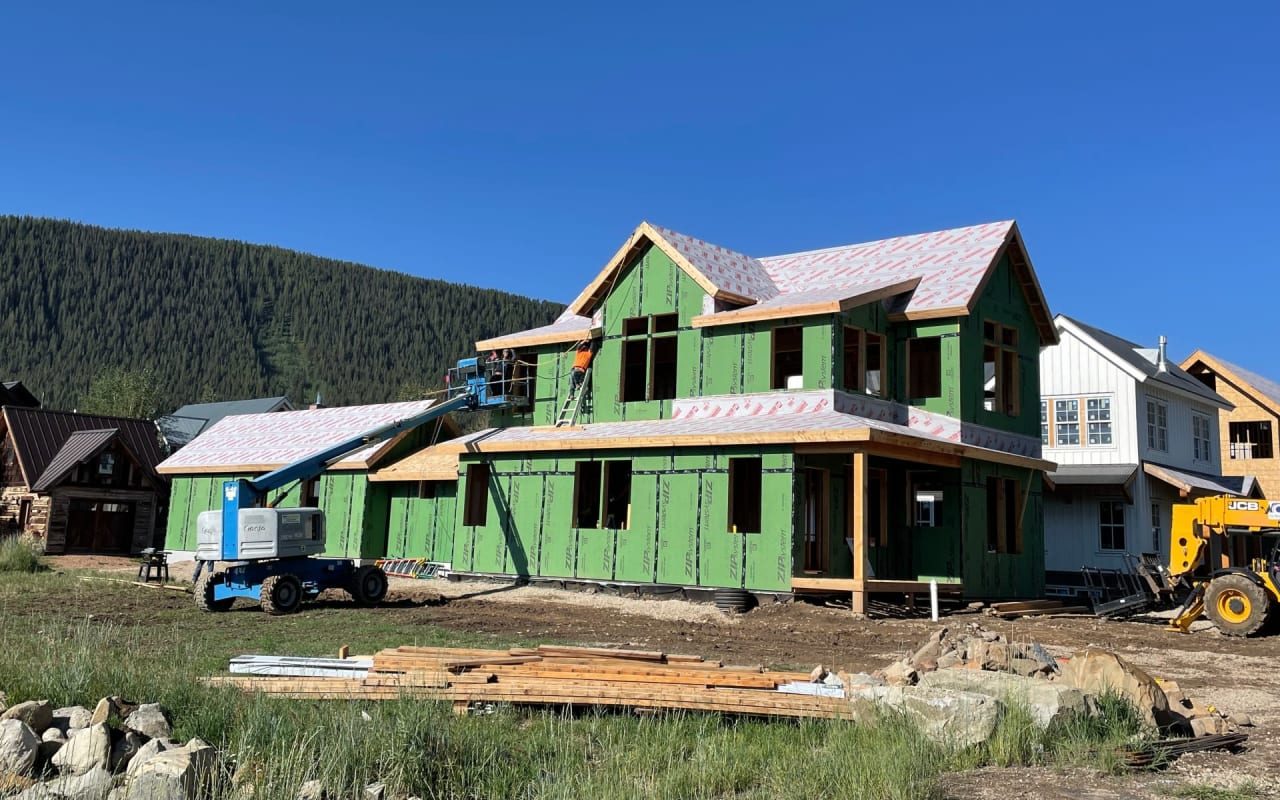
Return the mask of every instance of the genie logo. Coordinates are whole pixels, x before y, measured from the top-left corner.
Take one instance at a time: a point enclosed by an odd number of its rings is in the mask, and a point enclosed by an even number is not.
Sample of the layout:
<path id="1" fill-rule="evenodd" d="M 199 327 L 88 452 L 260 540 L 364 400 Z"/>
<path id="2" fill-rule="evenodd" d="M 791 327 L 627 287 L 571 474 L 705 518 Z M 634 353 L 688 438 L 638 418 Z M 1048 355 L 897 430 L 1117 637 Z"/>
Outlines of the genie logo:
<path id="1" fill-rule="evenodd" d="M 224 486 L 224 496 L 227 501 L 236 501 L 238 494 L 238 486 L 234 484 L 229 484 Z"/>

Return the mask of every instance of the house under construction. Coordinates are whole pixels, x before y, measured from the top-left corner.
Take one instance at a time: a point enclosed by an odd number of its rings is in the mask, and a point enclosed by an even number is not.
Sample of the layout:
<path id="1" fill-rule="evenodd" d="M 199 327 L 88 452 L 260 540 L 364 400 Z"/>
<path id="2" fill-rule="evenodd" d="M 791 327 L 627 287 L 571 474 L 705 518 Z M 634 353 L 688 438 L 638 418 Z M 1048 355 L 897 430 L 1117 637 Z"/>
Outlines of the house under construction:
<path id="1" fill-rule="evenodd" d="M 760 593 L 847 591 L 860 611 L 870 593 L 914 593 L 934 579 L 953 595 L 989 598 L 1035 597 L 1043 588 L 1042 470 L 1038 429 L 1039 349 L 1057 340 L 1053 322 L 1015 222 L 997 223 L 766 258 L 748 256 L 646 223 L 637 228 L 554 324 L 476 343 L 481 352 L 511 350 L 519 361 L 511 379 L 522 402 L 488 429 L 443 441 L 368 473 L 387 498 L 386 555 L 446 561 L 458 573 L 745 590 Z M 595 352 L 581 397 L 570 395 L 570 373 L 577 345 L 588 341 Z"/>

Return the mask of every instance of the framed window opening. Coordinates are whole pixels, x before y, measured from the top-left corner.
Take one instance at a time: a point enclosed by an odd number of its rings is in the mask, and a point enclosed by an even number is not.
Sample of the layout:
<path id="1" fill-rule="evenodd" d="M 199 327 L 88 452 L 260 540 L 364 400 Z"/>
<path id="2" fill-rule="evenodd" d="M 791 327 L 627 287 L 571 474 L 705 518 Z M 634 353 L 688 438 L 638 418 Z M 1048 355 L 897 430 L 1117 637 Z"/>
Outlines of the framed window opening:
<path id="1" fill-rule="evenodd" d="M 1168 435 L 1167 431 L 1168 405 L 1162 401 L 1151 399 L 1146 399 L 1147 415 L 1148 449 L 1164 452 L 1168 452 Z"/>
<path id="2" fill-rule="evenodd" d="M 937 398 L 942 396 L 942 380 L 941 337 L 910 338 L 907 343 L 907 389 L 909 401 Z"/>
<path id="3" fill-rule="evenodd" d="M 481 463 L 468 465 L 466 473 L 466 486 L 463 521 L 463 526 L 483 526 L 487 524 L 487 519 L 490 473 L 490 465 Z"/>
<path id="4" fill-rule="evenodd" d="M 300 498 L 302 507 L 319 507 L 319 478 L 312 478 L 314 479 L 304 480 L 301 484 Z"/>
<path id="5" fill-rule="evenodd" d="M 989 553 L 1010 554 L 1021 554 L 1023 545 L 1022 498 L 1020 482 L 1015 479 L 990 476 L 987 480 L 987 549 Z"/>
<path id="6" fill-rule="evenodd" d="M 762 512 L 762 458 L 730 458 L 728 476 L 729 487 L 728 506 L 728 533 L 760 533 Z"/>
<path id="7" fill-rule="evenodd" d="M 604 488 L 605 528 L 619 530 L 628 530 L 630 525 L 632 462 L 628 460 L 604 461 Z"/>
<path id="8" fill-rule="evenodd" d="M 884 337 L 879 334 L 867 332 L 864 337 L 864 346 L 863 350 L 865 366 L 863 384 L 863 390 L 866 394 L 879 397 L 887 397 L 888 380 L 885 374 L 884 359 Z"/>
<path id="9" fill-rule="evenodd" d="M 828 499 L 830 473 L 827 469 L 808 467 L 804 469 L 804 495 L 803 502 L 804 536 L 803 567 L 806 572 L 825 572 L 827 568 L 829 551 L 828 541 L 830 506 Z"/>
<path id="10" fill-rule="evenodd" d="M 1100 549 L 1106 551 L 1125 551 L 1125 504 L 1120 501 L 1099 501 L 1099 519 Z"/>
<path id="11" fill-rule="evenodd" d="M 575 468 L 574 489 L 574 510 L 571 527 L 582 529 L 600 528 L 600 518 L 602 479 L 602 462 L 596 461 L 578 462 Z"/>
<path id="12" fill-rule="evenodd" d="M 791 388 L 792 378 L 803 378 L 803 328 L 799 326 L 775 327 L 772 332 L 772 369 L 771 386 L 775 389 L 784 389 Z"/>
<path id="13" fill-rule="evenodd" d="M 623 402 L 634 402 L 675 399 L 676 395 L 676 379 L 678 368 L 678 315 L 673 313 L 623 319 L 623 334 L 620 396 Z"/>
<path id="14" fill-rule="evenodd" d="M 436 499 L 436 481 L 418 481 L 417 492 L 417 499 Z"/>
<path id="15" fill-rule="evenodd" d="M 990 321 L 983 321 L 983 375 L 984 379 L 983 408 L 988 411 L 1017 417 L 1020 412 L 1020 374 L 1018 350 L 1018 329 Z"/>
<path id="16" fill-rule="evenodd" d="M 1228 428 L 1229 436 L 1229 458 L 1238 460 L 1261 459 L 1274 459 L 1273 433 L 1271 421 L 1259 421 L 1229 422 Z"/>

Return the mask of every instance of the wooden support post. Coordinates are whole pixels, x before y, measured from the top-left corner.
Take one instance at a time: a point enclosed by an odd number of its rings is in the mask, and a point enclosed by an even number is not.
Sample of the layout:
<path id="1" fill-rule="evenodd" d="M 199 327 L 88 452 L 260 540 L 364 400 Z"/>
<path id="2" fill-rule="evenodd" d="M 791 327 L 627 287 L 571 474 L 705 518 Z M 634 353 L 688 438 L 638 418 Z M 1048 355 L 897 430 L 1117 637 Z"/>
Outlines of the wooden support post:
<path id="1" fill-rule="evenodd" d="M 851 605 L 854 613 L 865 614 L 866 598 L 865 592 L 867 544 L 866 535 L 866 517 L 867 453 L 859 451 L 853 453 L 850 487 L 852 514 L 851 531 L 853 546 L 853 577 L 858 583 L 852 594 Z"/>

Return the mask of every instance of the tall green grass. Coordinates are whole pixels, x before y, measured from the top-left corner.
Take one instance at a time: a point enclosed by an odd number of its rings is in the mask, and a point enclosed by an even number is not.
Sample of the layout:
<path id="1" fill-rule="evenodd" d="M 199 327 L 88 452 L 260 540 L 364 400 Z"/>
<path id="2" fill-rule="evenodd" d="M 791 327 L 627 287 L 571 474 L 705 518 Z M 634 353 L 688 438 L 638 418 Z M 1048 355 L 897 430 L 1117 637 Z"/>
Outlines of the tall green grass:
<path id="1" fill-rule="evenodd" d="M 40 553 L 35 544 L 28 536 L 11 535 L 0 535 L 0 573 L 33 573 L 43 569 L 40 557 Z"/>
<path id="2" fill-rule="evenodd" d="M 43 698 L 57 705 L 92 705 L 109 694 L 163 705 L 173 714 L 175 738 L 200 737 L 227 754 L 218 787 L 219 798 L 242 797 L 243 786 L 253 786 L 254 798 L 293 798 L 307 780 L 320 780 L 336 797 L 356 797 L 372 781 L 387 784 L 390 797 L 456 798 L 735 799 L 856 797 L 871 800 L 927 800 L 940 797 L 943 773 L 986 764 L 1013 765 L 1077 763 L 1113 770 L 1120 761 L 1114 747 L 1145 735 L 1135 713 L 1118 701 L 1104 700 L 1099 718 L 1071 720 L 1046 733 L 1036 728 L 1026 707 L 1009 703 L 989 744 L 957 752 L 928 741 L 904 716 L 888 713 L 866 724 L 812 720 L 771 722 L 695 714 L 638 716 L 622 713 L 568 714 L 499 708 L 488 714 L 456 717 L 447 704 L 406 700 L 389 702 L 293 701 L 204 686 L 196 678 L 224 668 L 229 647 L 252 653 L 251 643 L 270 628 L 274 652 L 315 652 L 314 628 L 328 617 L 273 619 L 248 612 L 206 616 L 194 611 L 152 616 L 145 625 L 131 614 L 56 615 L 28 599 L 33 595 L 63 598 L 63 605 L 74 609 L 78 592 L 123 591 L 110 584 L 81 582 L 70 576 L 34 575 L 8 577 L 0 586 L 0 687 L 12 702 Z M 119 606 L 140 597 L 130 588 Z M 424 629 L 423 637 L 446 636 L 436 629 Z"/>

